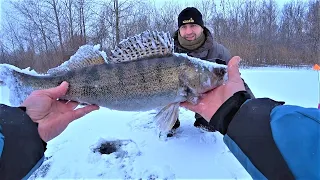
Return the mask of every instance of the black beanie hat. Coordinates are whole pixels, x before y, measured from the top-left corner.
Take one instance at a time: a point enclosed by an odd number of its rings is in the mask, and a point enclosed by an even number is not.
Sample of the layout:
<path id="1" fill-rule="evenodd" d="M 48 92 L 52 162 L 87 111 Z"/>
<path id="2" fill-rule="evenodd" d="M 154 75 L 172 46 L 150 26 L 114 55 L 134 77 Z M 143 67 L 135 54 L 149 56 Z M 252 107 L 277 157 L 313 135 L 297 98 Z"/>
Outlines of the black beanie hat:
<path id="1" fill-rule="evenodd" d="M 202 28 L 204 25 L 202 18 L 202 15 L 199 10 L 193 7 L 188 7 L 181 11 L 178 17 L 178 25 L 179 29 L 182 25 L 187 24 L 197 24 L 201 26 Z"/>

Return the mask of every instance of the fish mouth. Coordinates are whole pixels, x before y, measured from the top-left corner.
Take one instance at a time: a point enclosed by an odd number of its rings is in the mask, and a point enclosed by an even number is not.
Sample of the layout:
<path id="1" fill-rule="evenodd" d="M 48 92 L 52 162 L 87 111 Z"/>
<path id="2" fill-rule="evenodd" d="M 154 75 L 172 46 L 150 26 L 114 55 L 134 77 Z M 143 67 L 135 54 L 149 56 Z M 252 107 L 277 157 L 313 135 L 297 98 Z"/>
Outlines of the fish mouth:
<path id="1" fill-rule="evenodd" d="M 225 68 L 215 68 L 214 70 L 214 74 L 218 77 L 219 77 L 220 80 L 224 79 L 224 77 L 227 73 L 227 69 Z"/>
<path id="2" fill-rule="evenodd" d="M 212 83 L 214 83 L 215 88 L 221 85 L 225 84 L 225 83 L 227 80 L 228 79 L 227 70 L 226 68 L 215 68 L 213 72 L 212 79 L 211 78 Z"/>

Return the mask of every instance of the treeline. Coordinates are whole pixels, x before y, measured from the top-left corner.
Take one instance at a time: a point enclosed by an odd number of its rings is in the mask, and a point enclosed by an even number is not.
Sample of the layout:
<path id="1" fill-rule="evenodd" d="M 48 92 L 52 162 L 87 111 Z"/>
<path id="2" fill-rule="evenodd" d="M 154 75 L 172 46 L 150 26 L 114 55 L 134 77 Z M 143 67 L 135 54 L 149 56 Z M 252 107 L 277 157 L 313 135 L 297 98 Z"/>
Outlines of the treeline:
<path id="1" fill-rule="evenodd" d="M 230 49 L 232 55 L 238 55 L 242 57 L 246 66 L 282 65 L 287 66 L 298 66 L 311 65 L 315 63 L 320 63 L 320 0 L 300 1 L 293 0 L 280 8 L 274 0 L 222 0 L 218 1 L 206 0 L 196 0 L 192 3 L 180 1 L 137 0 L 20 0 L 4 0 L 3 5 L 2 26 L 0 37 L 0 63 L 9 63 L 21 68 L 30 67 L 39 72 L 43 72 L 62 63 L 75 53 L 82 44 L 101 44 L 103 50 L 107 52 L 123 39 L 146 30 L 168 31 L 172 34 L 177 28 L 177 17 L 180 11 L 188 6 L 195 6 L 202 12 L 206 26 L 212 31 L 216 40 Z"/>

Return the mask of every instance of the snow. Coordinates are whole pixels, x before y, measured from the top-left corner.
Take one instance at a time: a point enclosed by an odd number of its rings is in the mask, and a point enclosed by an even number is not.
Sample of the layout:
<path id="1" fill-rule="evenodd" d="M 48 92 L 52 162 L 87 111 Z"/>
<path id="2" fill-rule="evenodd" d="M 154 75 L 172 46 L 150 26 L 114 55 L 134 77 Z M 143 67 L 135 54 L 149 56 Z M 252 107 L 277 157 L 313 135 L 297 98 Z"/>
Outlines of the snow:
<path id="1" fill-rule="evenodd" d="M 21 69 L 17 67 L 10 64 L 0 64 L 0 73 L 6 72 L 11 69 L 16 71 L 19 72 L 26 74 L 28 74 L 38 76 L 43 76 L 46 74 L 40 74 L 35 71 L 36 70 L 32 70 L 30 69 L 32 68 L 28 67 L 24 69 Z"/>
<path id="2" fill-rule="evenodd" d="M 48 158 L 34 175 L 39 179 L 112 179 L 138 178 L 149 179 L 155 178 L 164 179 L 252 179 L 249 175 L 229 150 L 223 142 L 223 136 L 217 132 L 202 132 L 194 127 L 194 113 L 181 108 L 179 116 L 181 123 L 178 134 L 174 137 L 165 140 L 159 139 L 155 124 L 152 120 L 155 111 L 141 112 L 122 112 L 102 108 L 99 110 L 91 113 L 71 123 L 62 134 L 49 142 L 45 154 Z M 318 76 L 316 71 L 305 69 L 293 69 L 267 67 L 263 68 L 241 69 L 242 77 L 247 83 L 257 97 L 268 97 L 291 104 L 306 107 L 317 107 L 319 97 Z M 113 142 L 119 147 L 116 153 L 102 155 L 94 150 L 104 141 Z M 8 88 L 0 85 L 0 102 L 8 104 Z M 30 179 L 34 179 L 33 175 Z"/>
<path id="3" fill-rule="evenodd" d="M 11 94 L 5 97 L 11 97 L 13 98 L 8 99 L 11 105 L 15 106 L 19 106 L 24 99 L 25 99 L 29 92 L 32 92 L 33 88 L 29 86 L 21 85 L 21 84 L 14 75 L 17 72 L 27 74 L 34 76 L 46 76 L 42 74 L 38 74 L 35 70 L 30 70 L 30 67 L 24 69 L 20 69 L 12 65 L 8 64 L 0 64 L 0 86 L 7 85 L 11 91 Z"/>

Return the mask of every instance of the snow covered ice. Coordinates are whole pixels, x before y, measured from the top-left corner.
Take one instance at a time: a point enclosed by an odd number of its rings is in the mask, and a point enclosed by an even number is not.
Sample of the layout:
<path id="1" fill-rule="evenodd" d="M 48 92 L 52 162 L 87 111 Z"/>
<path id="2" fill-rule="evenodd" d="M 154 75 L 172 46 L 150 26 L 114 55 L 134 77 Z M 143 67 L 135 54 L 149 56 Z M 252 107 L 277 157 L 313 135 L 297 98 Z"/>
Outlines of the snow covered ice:
<path id="1" fill-rule="evenodd" d="M 72 122 L 62 134 L 49 142 L 45 154 L 47 158 L 41 167 L 29 179 L 129 179 L 134 178 L 153 179 L 157 178 L 162 179 L 252 179 L 249 175 L 229 150 L 223 142 L 223 136 L 217 132 L 203 132 L 194 127 L 194 113 L 181 108 L 179 116 L 181 125 L 176 136 L 163 140 L 159 139 L 155 125 L 152 119 L 155 111 L 141 112 L 122 112 L 101 108 L 76 121 Z M 299 105 L 305 107 L 317 107 L 319 91 L 316 71 L 305 69 L 292 69 L 268 67 L 264 68 L 241 69 L 241 76 L 247 83 L 256 97 L 269 97 L 279 101 L 284 101 L 288 104 Z M 9 92 L 7 86 L 0 86 L 0 102 L 9 105 L 8 96 Z M 96 150 L 101 144 L 114 145 L 113 153 L 101 153 Z"/>

